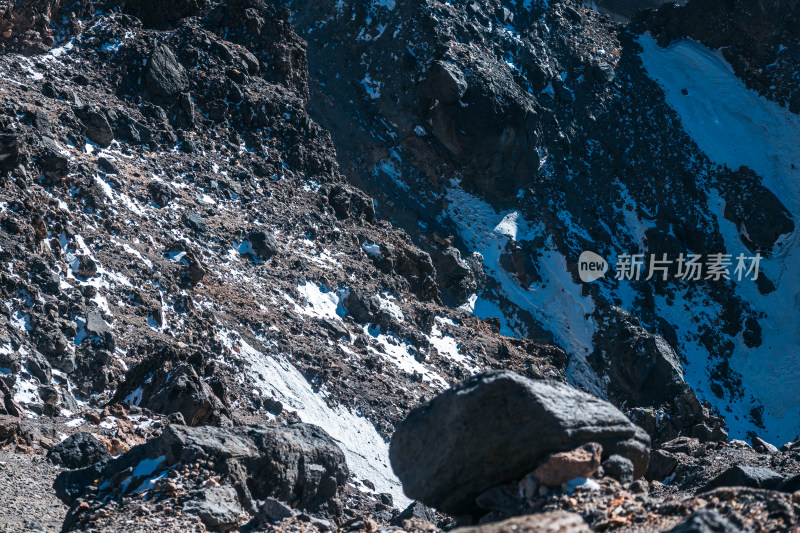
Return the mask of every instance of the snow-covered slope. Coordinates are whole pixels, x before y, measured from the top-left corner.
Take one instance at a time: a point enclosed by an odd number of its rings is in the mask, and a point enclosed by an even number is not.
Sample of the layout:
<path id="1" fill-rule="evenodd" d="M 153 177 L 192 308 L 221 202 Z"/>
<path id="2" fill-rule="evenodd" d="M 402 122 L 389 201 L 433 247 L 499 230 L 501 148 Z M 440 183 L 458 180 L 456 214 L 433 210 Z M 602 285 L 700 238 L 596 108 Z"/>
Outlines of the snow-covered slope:
<path id="1" fill-rule="evenodd" d="M 643 49 L 641 57 L 648 74 L 663 87 L 667 102 L 679 114 L 683 128 L 713 162 L 734 169 L 745 166 L 755 171 L 790 211 L 795 221 L 800 220 L 800 118 L 746 88 L 720 54 L 690 40 L 677 41 L 666 48 L 659 47 L 648 34 L 638 39 Z M 734 416 L 727 417 L 733 434 L 742 436 L 748 428 L 744 418 L 751 407 L 750 394 L 764 406 L 763 419 L 767 436 L 777 442 L 789 440 L 800 432 L 800 325 L 797 318 L 800 307 L 800 229 L 796 224 L 794 232 L 782 238 L 761 265 L 778 290 L 763 296 L 752 282 L 746 281 L 735 283 L 736 294 L 762 314 L 762 344 L 755 348 L 748 348 L 739 337 L 730 361 L 733 368 L 742 375 L 744 394 L 743 402 L 726 406 Z M 721 311 L 689 300 L 678 300 L 671 307 L 662 302 L 658 309 L 678 326 L 690 364 L 687 376 L 693 385 L 710 397 L 705 362 L 709 354 L 693 339 L 701 326 L 715 320 Z M 711 190 L 709 209 L 717 218 L 727 253 L 752 255 L 742 243 L 737 226 L 723 217 L 724 201 Z"/>

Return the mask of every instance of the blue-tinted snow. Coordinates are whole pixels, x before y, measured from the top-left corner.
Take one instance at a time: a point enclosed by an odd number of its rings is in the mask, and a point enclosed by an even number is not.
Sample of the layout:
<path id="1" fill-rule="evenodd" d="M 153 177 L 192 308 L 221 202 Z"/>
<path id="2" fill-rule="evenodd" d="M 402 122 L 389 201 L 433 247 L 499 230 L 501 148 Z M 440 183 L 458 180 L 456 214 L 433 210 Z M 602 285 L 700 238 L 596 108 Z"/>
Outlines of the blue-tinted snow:
<path id="1" fill-rule="evenodd" d="M 735 339 L 736 348 L 730 362 L 733 369 L 741 373 L 744 387 L 743 398 L 732 404 L 723 404 L 732 435 L 740 437 L 753 428 L 745 419 L 751 407 L 750 394 L 764 406 L 763 421 L 766 429 L 758 434 L 778 444 L 794 438 L 800 431 L 800 323 L 797 318 L 800 308 L 800 246 L 800 118 L 747 88 L 718 52 L 712 51 L 693 41 L 678 41 L 665 48 L 660 48 L 648 34 L 638 39 L 643 49 L 641 58 L 649 76 L 662 86 L 668 104 L 679 114 L 684 129 L 713 162 L 733 169 L 746 165 L 763 178 L 763 184 L 773 192 L 791 212 L 795 223 L 795 231 L 776 246 L 770 259 L 762 261 L 762 269 L 775 284 L 778 290 L 766 296 L 760 294 L 752 281 L 735 282 L 736 293 L 762 313 L 762 345 L 756 348 L 747 348 L 740 338 Z M 716 320 L 716 310 L 698 301 L 679 299 L 671 307 L 660 301 L 658 312 L 676 325 L 683 338 L 682 347 L 689 359 L 687 378 L 700 394 L 720 405 L 709 393 L 706 363 L 709 353 L 690 340 L 700 321 Z M 709 191 L 709 209 L 716 215 L 727 253 L 752 255 L 741 242 L 738 227 L 723 218 L 724 201 L 713 191 Z"/>

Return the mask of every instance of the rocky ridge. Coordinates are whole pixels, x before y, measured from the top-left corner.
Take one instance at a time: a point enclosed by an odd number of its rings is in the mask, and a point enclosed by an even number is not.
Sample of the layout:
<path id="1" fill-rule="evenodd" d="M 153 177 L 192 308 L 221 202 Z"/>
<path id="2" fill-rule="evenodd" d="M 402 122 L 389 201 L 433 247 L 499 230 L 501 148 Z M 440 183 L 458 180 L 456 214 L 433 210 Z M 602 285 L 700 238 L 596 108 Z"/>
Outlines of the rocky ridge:
<path id="1" fill-rule="evenodd" d="M 0 285 L 5 305 L 0 308 L 0 436 L 6 449 L 48 456 L 61 469 L 54 489 L 69 506 L 63 530 L 298 530 L 433 530 L 457 526 L 641 530 L 701 527 L 789 529 L 796 526 L 797 442 L 777 448 L 755 436 L 765 423 L 756 397 L 746 423 L 752 445 L 729 440 L 722 412 L 746 395 L 741 376 L 729 363 L 736 338 L 757 349 L 765 318 L 730 284 L 699 283 L 700 293 L 726 310 L 693 339 L 664 317 L 658 298 L 680 299 L 680 288 L 659 280 L 637 283 L 630 294 L 617 283 L 576 288 L 575 251 L 590 246 L 605 254 L 628 247 L 712 249 L 724 240 L 705 203 L 712 185 L 726 201 L 724 217 L 743 227 L 746 247 L 767 252 L 794 230 L 793 215 L 751 169 L 716 167 L 692 140 L 641 63 L 642 39 L 608 18 L 573 3 L 349 2 L 320 6 L 286 2 L 61 2 L 1 3 L 0 106 Z M 445 472 L 454 470 L 448 441 L 474 439 L 472 424 L 501 423 L 499 405 L 479 401 L 462 439 L 427 418 L 466 388 L 483 394 L 494 380 L 527 391 L 532 417 L 546 417 L 556 438 L 508 469 L 479 472 L 483 481 L 451 503 L 412 488 L 436 481 L 444 494 L 466 489 L 443 472 L 407 474 L 437 456 Z M 668 39 L 700 31 L 673 21 L 698 8 L 696 3 L 640 17 L 630 28 Z M 744 46 L 734 67 L 751 87 L 786 86 L 793 55 L 769 78 L 745 67 L 751 52 Z M 486 428 L 485 454 L 506 457 L 523 420 Z M 708 374 L 685 374 L 692 342 L 709 350 Z M 436 429 L 422 451 L 401 444 L 413 425 L 415 436 Z M 548 416 L 535 406 L 542 396 L 564 398 Z M 47 528 L 65 515 L 62 505 L 48 502 Z M 792 36 L 790 27 L 769 38 L 771 52 Z M 792 109 L 790 88 L 766 93 Z M 612 438 L 596 422 L 607 415 L 618 422 Z M 42 477 L 40 470 L 12 461 L 22 475 Z M 757 290 L 769 295 L 779 280 L 762 279 Z M 43 524 L 13 522 L 3 527 L 35 529 Z M 519 374 L 479 374 L 488 369 L 509 369 Z M 597 407 L 591 417 L 578 408 L 582 402 Z M 492 462 L 458 464 L 479 470 Z"/>

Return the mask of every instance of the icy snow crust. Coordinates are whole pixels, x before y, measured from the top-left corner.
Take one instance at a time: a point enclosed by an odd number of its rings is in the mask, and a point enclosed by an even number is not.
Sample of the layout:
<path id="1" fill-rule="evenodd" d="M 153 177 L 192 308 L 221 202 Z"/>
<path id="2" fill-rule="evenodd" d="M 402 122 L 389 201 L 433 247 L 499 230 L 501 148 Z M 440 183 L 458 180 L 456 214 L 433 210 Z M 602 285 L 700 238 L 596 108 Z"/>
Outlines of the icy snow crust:
<path id="1" fill-rule="evenodd" d="M 740 336 L 734 340 L 736 347 L 730 361 L 731 367 L 743 376 L 743 401 L 725 404 L 711 395 L 707 374 L 708 353 L 695 339 L 701 326 L 716 319 L 718 310 L 683 296 L 669 306 L 663 298 L 657 302 L 657 312 L 676 326 L 680 337 L 680 346 L 688 360 L 686 378 L 699 394 L 725 410 L 732 437 L 742 437 L 752 428 L 746 417 L 752 405 L 751 395 L 764 406 L 763 419 L 765 430 L 759 435 L 779 444 L 792 439 L 800 432 L 800 322 L 797 315 L 800 307 L 800 118 L 748 89 L 718 52 L 714 52 L 694 41 L 682 40 L 661 49 L 648 34 L 638 40 L 643 49 L 641 58 L 649 76 L 663 88 L 667 102 L 679 115 L 684 129 L 712 162 L 734 169 L 745 165 L 763 178 L 763 184 L 776 195 L 792 214 L 796 229 L 776 245 L 770 258 L 762 261 L 762 269 L 778 289 L 766 296 L 760 294 L 753 282 L 735 282 L 736 294 L 762 313 L 762 345 L 756 348 L 746 348 Z M 715 215 L 728 253 L 752 255 L 742 243 L 736 225 L 723 218 L 724 202 L 713 189 L 709 194 L 709 211 Z M 681 89 L 686 89 L 688 95 L 681 94 Z"/>
<path id="2" fill-rule="evenodd" d="M 520 308 L 528 311 L 547 329 L 553 334 L 559 345 L 571 356 L 566 375 L 572 384 L 585 387 L 597 396 L 607 397 L 605 386 L 587 361 L 587 357 L 593 350 L 592 338 L 596 326 L 590 316 L 594 311 L 594 303 L 591 298 L 582 295 L 580 286 L 573 281 L 567 267 L 566 260 L 551 242 L 539 260 L 543 282 L 532 285 L 527 290 L 518 284 L 515 278 L 499 265 L 501 252 L 509 239 L 530 240 L 543 231 L 539 226 L 532 226 L 516 211 L 498 213 L 486 202 L 466 192 L 457 182 L 453 181 L 447 191 L 448 215 L 457 225 L 460 235 L 469 248 L 480 253 L 487 271 L 502 287 L 503 296 Z M 468 305 L 469 310 L 481 318 L 496 316 L 497 304 L 473 297 Z M 502 330 L 510 330 L 507 317 Z"/>
<path id="3" fill-rule="evenodd" d="M 348 467 L 359 479 L 368 479 L 374 484 L 377 492 L 390 492 L 397 507 L 404 508 L 412 502 L 404 494 L 400 483 L 395 476 L 389 464 L 388 446 L 369 420 L 354 413 L 341 406 L 329 406 L 323 392 L 316 392 L 301 373 L 286 359 L 261 352 L 243 340 L 239 340 L 241 353 L 251 366 L 249 375 L 264 392 L 275 396 L 289 409 L 297 412 L 303 422 L 318 425 L 330 434 L 337 442 L 345 454 Z M 222 330 L 221 336 L 226 345 L 233 346 L 237 335 Z"/>

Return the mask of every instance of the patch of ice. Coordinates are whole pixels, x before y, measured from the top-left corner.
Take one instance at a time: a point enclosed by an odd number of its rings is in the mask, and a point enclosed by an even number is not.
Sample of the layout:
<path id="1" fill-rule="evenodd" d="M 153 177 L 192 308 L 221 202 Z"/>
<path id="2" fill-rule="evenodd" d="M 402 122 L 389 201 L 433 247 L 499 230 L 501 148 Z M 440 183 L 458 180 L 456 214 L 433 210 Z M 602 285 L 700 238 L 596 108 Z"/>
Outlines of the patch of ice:
<path id="1" fill-rule="evenodd" d="M 277 397 L 288 409 L 296 411 L 303 422 L 315 424 L 323 428 L 337 441 L 344 451 L 348 466 L 353 473 L 363 479 L 370 479 L 378 491 L 392 494 L 395 505 L 403 509 L 411 503 L 404 493 L 389 464 L 387 444 L 369 421 L 340 406 L 329 407 L 324 392 L 316 392 L 298 370 L 282 356 L 272 356 L 255 349 L 246 342 L 241 341 L 241 352 L 243 360 L 249 363 L 251 370 L 248 374 L 265 393 Z M 233 341 L 230 332 L 221 330 L 220 335 L 226 344 L 231 345 Z"/>
<path id="2" fill-rule="evenodd" d="M 335 292 L 329 291 L 323 287 L 311 282 L 307 282 L 298 286 L 298 293 L 305 302 L 305 307 L 301 308 L 300 312 L 306 315 L 321 318 L 338 319 L 337 310 L 339 306 L 340 298 Z"/>
<path id="3" fill-rule="evenodd" d="M 594 303 L 590 296 L 583 296 L 581 286 L 573 281 L 564 256 L 556 250 L 556 246 L 549 237 L 538 259 L 541 282 L 532 284 L 528 289 L 523 289 L 513 276 L 500 266 L 500 254 L 509 238 L 505 233 L 512 233 L 520 238 L 536 236 L 540 230 L 512 212 L 499 214 L 486 202 L 466 192 L 455 179 L 447 189 L 448 217 L 456 223 L 460 235 L 470 250 L 480 252 L 487 273 L 499 283 L 503 294 L 510 302 L 532 314 L 541 325 L 551 332 L 560 346 L 566 350 L 570 358 L 567 370 L 567 377 L 572 384 L 585 387 L 594 394 L 602 398 L 607 396 L 605 386 L 589 364 L 587 357 L 593 350 L 592 338 L 595 328 L 594 320 L 590 317 L 594 311 Z"/>
<path id="4" fill-rule="evenodd" d="M 371 257 L 379 259 L 382 257 L 380 246 L 374 243 L 366 242 L 361 246 L 365 253 Z"/>

